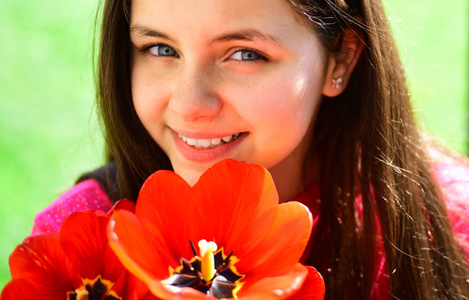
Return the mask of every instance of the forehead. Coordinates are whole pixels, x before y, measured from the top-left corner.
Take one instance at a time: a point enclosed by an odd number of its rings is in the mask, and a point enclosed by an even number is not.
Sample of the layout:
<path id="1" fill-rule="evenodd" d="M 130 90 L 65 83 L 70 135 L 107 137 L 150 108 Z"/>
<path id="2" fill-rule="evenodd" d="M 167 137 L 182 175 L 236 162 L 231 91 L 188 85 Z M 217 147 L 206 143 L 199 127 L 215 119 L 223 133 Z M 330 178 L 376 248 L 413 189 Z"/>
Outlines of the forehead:
<path id="1" fill-rule="evenodd" d="M 280 38 L 287 38 L 292 34 L 302 33 L 311 35 L 311 31 L 307 28 L 293 8 L 287 0 L 133 0 L 131 11 L 131 27 L 135 26 L 162 29 L 166 31 L 175 29 L 196 35 L 201 32 L 207 35 L 211 32 L 222 31 L 236 31 L 245 28 L 252 28 L 265 33 L 274 32 Z"/>

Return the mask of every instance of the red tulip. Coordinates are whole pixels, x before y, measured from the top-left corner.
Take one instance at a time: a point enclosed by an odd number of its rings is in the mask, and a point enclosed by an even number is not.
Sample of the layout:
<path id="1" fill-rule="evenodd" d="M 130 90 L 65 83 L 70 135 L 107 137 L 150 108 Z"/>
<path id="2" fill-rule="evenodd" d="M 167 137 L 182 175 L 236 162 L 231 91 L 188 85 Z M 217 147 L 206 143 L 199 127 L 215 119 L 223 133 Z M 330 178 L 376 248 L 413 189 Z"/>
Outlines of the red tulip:
<path id="1" fill-rule="evenodd" d="M 169 171 L 157 171 L 145 182 L 138 197 L 135 213 L 123 210 L 114 212 L 108 227 L 109 243 L 126 268 L 144 282 L 155 296 L 162 299 L 280 299 L 308 295 L 322 299 L 324 294 L 324 282 L 314 268 L 304 266 L 298 263 L 311 233 L 312 217 L 306 206 L 296 202 L 278 204 L 278 197 L 271 175 L 262 167 L 229 160 L 225 160 L 215 165 L 204 173 L 192 188 L 178 175 Z"/>
<path id="2" fill-rule="evenodd" d="M 125 299 L 132 299 L 145 292 L 127 283 L 137 281 L 131 278 L 109 246 L 106 233 L 109 217 L 103 212 L 94 212 L 88 211 L 73 213 L 65 220 L 58 234 L 43 234 L 29 237 L 13 251 L 10 257 L 10 267 L 13 280 L 5 286 L 1 296 L 1 300 L 13 299 L 17 300 L 26 299 L 49 299 L 54 300 L 95 299 L 102 300 Z"/>

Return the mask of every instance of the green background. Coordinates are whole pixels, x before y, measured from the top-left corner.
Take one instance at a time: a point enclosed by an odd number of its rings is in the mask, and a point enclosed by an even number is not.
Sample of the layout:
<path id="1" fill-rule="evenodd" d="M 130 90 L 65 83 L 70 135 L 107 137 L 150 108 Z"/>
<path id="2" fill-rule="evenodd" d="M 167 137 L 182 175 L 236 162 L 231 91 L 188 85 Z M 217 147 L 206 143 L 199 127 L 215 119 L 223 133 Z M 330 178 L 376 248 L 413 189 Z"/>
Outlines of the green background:
<path id="1" fill-rule="evenodd" d="M 91 62 L 92 36 L 97 1 L 21 0 L 16 1 L 0 0 L 0 205 L 0 288 L 9 280 L 8 257 L 15 247 L 29 234 L 35 214 L 50 203 L 62 192 L 70 187 L 79 174 L 99 166 L 103 159 L 101 132 L 95 116 L 93 81 Z M 388 0 L 386 7 L 407 72 L 416 114 L 423 127 L 451 148 L 462 153 L 467 154 L 468 127 L 468 33 L 468 0 L 437 0 L 433 1 L 413 0 Z"/>

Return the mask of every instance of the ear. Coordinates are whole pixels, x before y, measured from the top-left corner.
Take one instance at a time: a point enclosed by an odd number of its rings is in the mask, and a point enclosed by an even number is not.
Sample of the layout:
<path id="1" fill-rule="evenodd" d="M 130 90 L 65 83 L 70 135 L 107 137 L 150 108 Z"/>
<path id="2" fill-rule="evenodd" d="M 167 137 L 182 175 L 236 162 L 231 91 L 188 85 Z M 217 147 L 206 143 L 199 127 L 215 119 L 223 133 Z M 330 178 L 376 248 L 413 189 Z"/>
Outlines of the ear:
<path id="1" fill-rule="evenodd" d="M 342 93 L 345 89 L 364 46 L 364 35 L 362 31 L 349 28 L 344 30 L 344 38 L 341 50 L 330 58 L 323 91 L 323 95 L 330 97 L 335 97 Z"/>

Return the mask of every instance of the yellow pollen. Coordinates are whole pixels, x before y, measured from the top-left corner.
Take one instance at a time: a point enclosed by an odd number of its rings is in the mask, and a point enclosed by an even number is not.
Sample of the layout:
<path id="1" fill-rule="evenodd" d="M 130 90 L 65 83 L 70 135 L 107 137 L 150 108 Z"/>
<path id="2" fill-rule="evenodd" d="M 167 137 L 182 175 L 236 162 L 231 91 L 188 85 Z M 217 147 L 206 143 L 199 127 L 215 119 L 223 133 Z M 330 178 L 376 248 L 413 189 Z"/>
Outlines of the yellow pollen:
<path id="1" fill-rule="evenodd" d="M 216 272 L 215 268 L 215 264 L 214 253 L 217 249 L 217 244 L 214 242 L 208 242 L 203 239 L 198 242 L 200 258 L 201 260 L 201 265 L 202 279 L 208 282 L 212 279 Z"/>
<path id="2" fill-rule="evenodd" d="M 76 295 L 76 299 L 79 300 L 89 300 L 89 294 L 87 290 L 82 289 L 78 289 L 76 290 L 75 291 Z"/>

